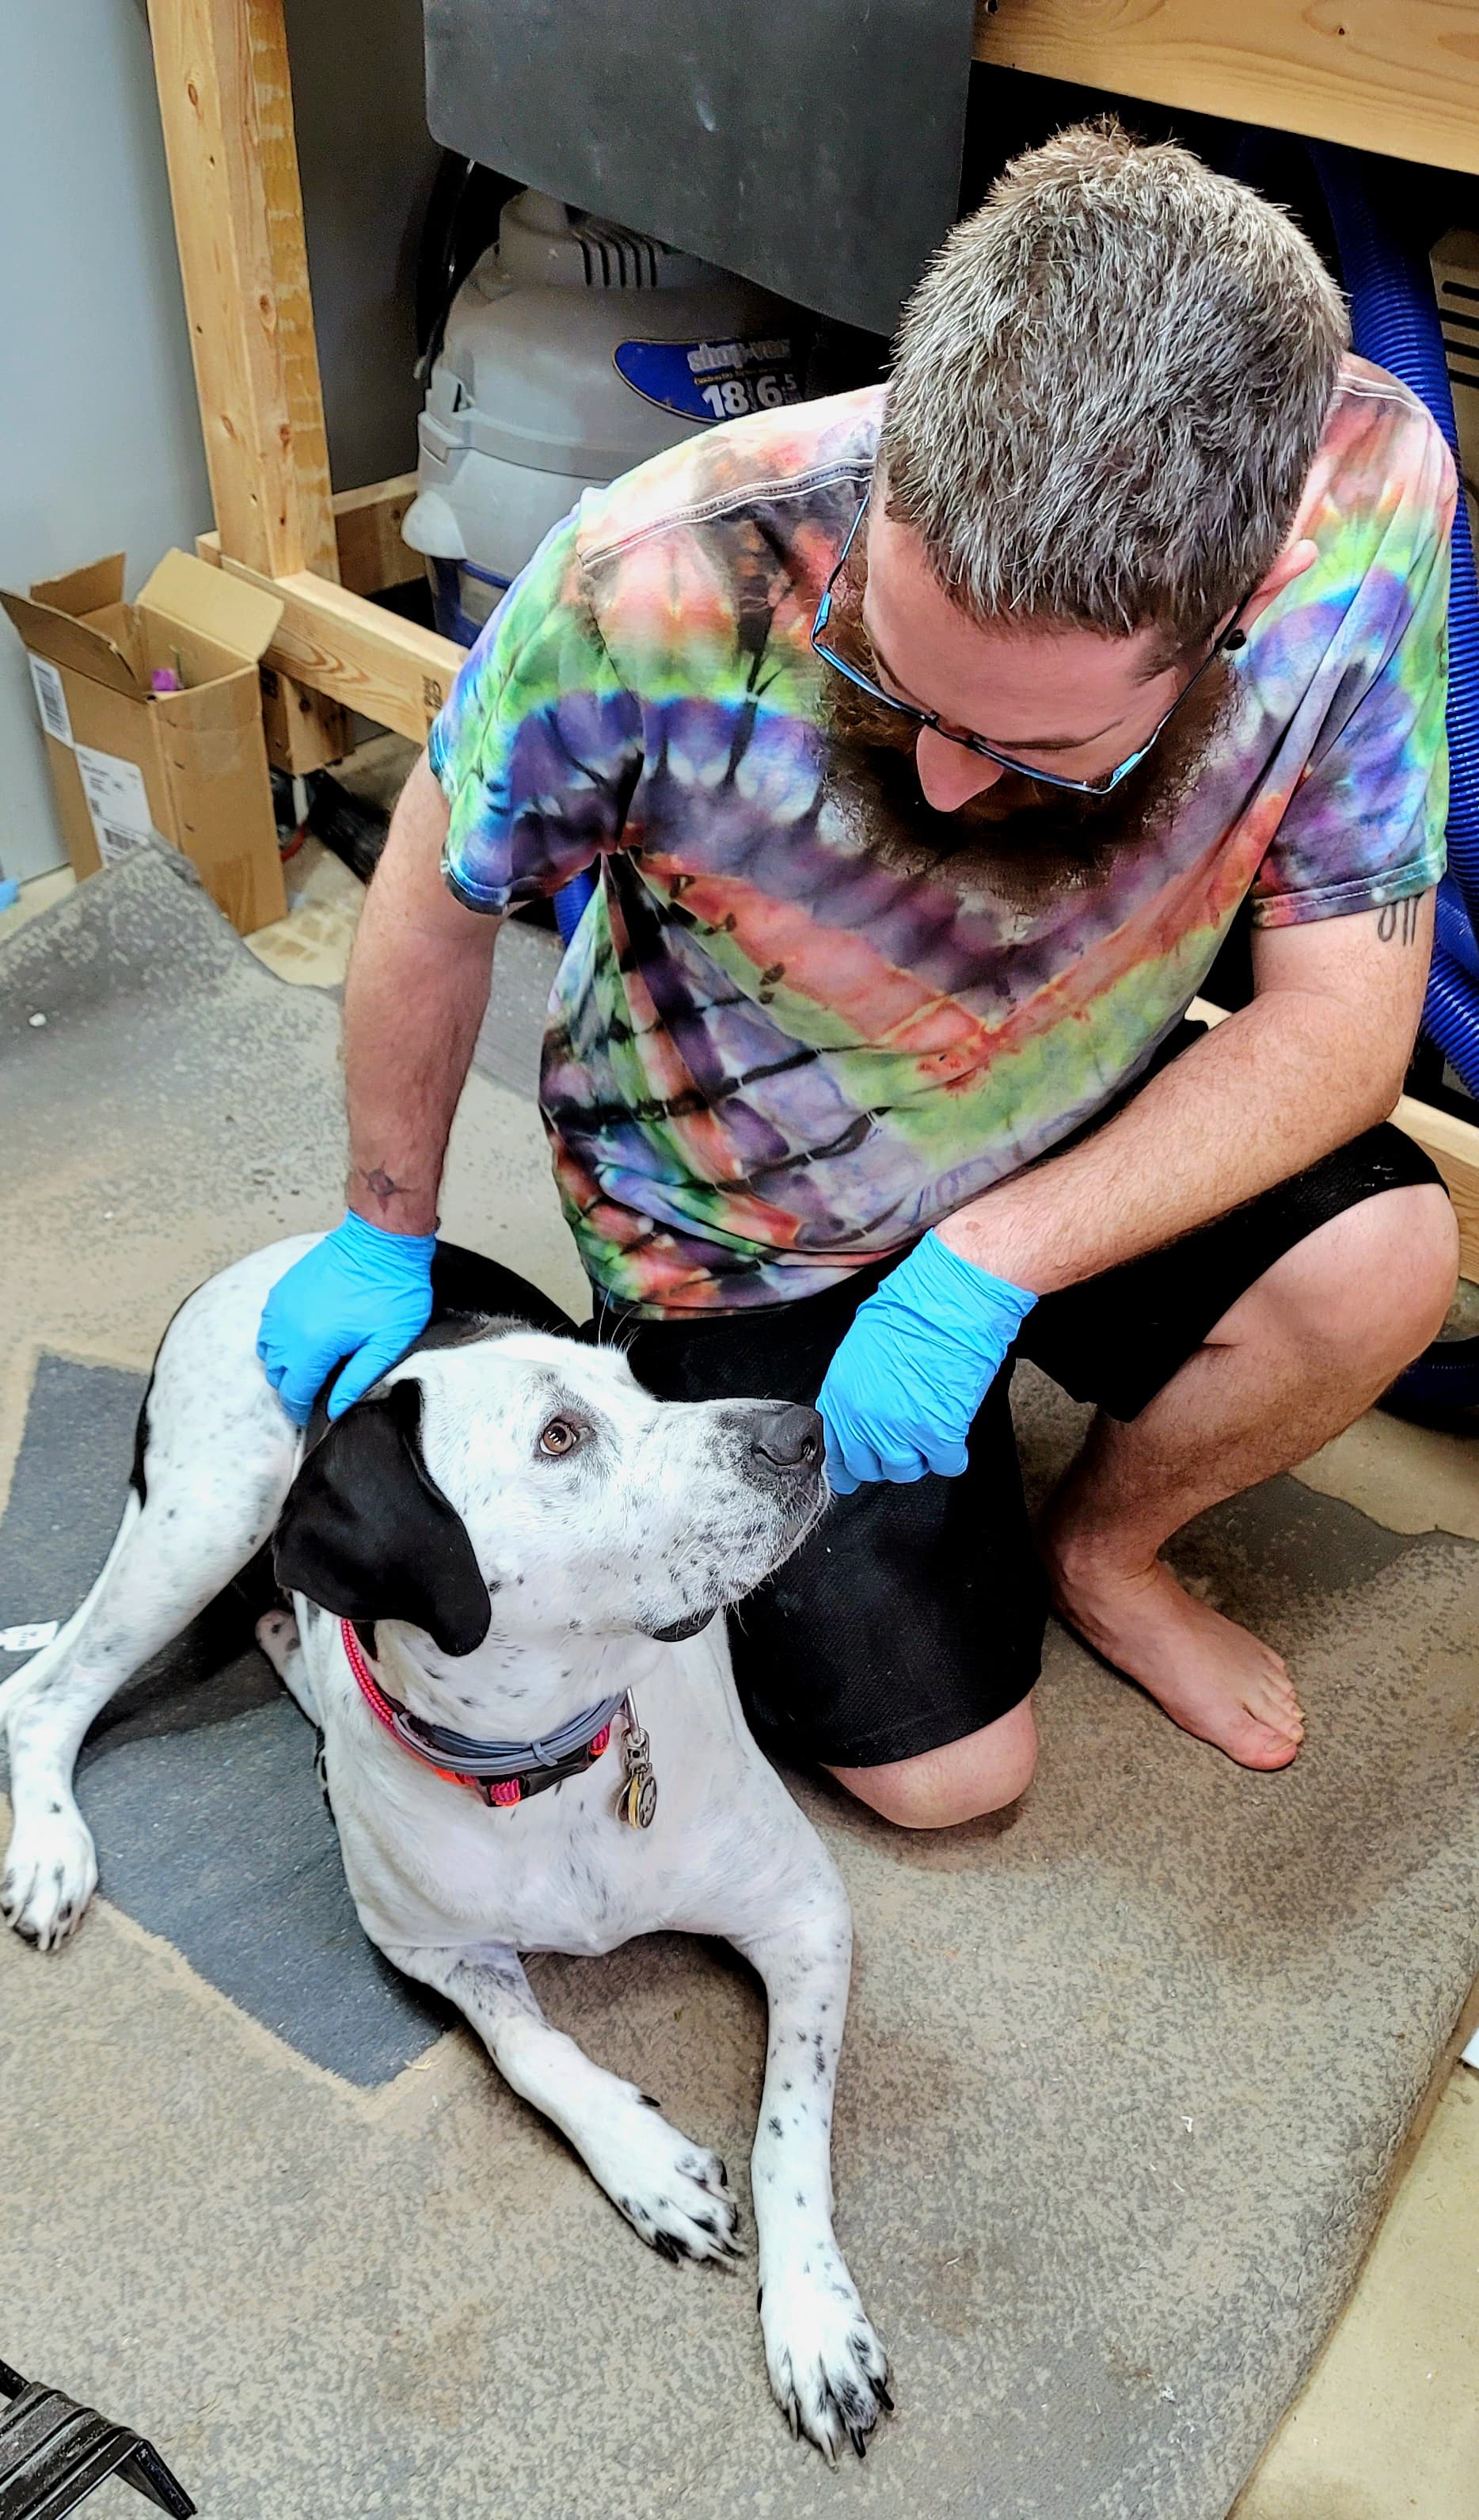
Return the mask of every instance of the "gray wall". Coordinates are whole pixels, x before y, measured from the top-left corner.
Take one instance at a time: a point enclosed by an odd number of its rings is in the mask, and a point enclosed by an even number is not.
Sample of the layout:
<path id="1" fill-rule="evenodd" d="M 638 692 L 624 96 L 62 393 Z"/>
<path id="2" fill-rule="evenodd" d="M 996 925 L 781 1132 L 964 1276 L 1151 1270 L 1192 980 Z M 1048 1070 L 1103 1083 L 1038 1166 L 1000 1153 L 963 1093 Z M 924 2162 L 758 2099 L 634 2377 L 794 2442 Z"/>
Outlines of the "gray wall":
<path id="1" fill-rule="evenodd" d="M 130 594 L 172 542 L 186 546 L 211 520 L 170 217 L 147 29 L 138 0 L 0 0 L 0 583 L 22 586 L 120 547 L 128 553 Z M 420 0 L 289 0 L 289 20 L 314 293 L 336 486 L 347 487 L 409 468 L 415 458 L 411 270 L 422 206 L 436 156 L 424 124 Z M 0 618 L 0 867 L 22 878 L 63 861 L 41 741 L 21 643 Z"/>

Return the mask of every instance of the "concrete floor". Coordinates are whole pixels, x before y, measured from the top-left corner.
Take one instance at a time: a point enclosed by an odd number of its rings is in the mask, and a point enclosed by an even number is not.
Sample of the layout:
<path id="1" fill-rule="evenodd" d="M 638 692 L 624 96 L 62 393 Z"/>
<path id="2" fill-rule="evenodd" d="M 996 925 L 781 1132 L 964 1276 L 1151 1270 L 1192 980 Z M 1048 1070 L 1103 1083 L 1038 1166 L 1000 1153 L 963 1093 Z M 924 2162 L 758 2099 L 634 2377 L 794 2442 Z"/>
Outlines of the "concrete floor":
<path id="1" fill-rule="evenodd" d="M 1479 2504 L 1479 2073 L 1461 2064 L 1455 2071 L 1412 2164 L 1388 2210 L 1360 2281 L 1323 2356 L 1234 2510 L 1239 2520 L 1470 2520 Z"/>
<path id="2" fill-rule="evenodd" d="M 1479 2402 L 1472 2382 L 1479 2340 L 1479 2073 L 1457 2067 L 1378 2233 L 1358 2286 L 1312 2377 L 1236 2505 L 1236 2520 L 1473 2520 L 1479 2501 Z M 1374 1413 L 1307 1464 L 1301 1475 L 1312 1488 L 1346 1501 L 1396 1532 L 1448 1531 L 1479 1540 L 1479 1454 L 1473 1441 L 1417 1430 Z M 363 893 L 355 878 L 310 839 L 289 867 L 290 917 L 249 940 L 253 952 L 284 978 L 332 988 L 340 981 Z M 67 889 L 66 875 L 27 884 L 18 909 L 0 916 L 0 936 Z M 99 1948 L 81 1943 L 76 1965 Z"/>

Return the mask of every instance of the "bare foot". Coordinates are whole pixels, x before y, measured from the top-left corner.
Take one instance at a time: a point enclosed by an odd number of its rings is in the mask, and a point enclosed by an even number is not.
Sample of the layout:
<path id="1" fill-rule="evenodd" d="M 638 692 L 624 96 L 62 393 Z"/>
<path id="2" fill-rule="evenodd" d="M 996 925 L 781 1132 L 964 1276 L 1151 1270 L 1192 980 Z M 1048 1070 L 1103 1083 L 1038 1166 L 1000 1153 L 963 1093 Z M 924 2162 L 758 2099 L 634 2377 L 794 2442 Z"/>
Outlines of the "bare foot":
<path id="1" fill-rule="evenodd" d="M 1157 1557 L 1148 1568 L 1129 1573 L 1093 1552 L 1044 1535 L 1042 1547 L 1057 1612 L 1099 1654 L 1145 1689 L 1179 1726 L 1251 1770 L 1281 1769 L 1295 1758 L 1304 1737 L 1304 1720 L 1283 1660 L 1253 1636 L 1188 1593 Z"/>

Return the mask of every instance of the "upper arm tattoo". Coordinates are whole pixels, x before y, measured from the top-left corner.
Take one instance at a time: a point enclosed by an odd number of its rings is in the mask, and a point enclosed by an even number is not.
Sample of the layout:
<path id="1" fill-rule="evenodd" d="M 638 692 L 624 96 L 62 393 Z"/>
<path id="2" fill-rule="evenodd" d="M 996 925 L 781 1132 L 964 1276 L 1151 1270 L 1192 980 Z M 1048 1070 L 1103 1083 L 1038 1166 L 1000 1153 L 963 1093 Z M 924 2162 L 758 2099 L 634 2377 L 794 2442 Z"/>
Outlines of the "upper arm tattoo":
<path id="1" fill-rule="evenodd" d="M 1421 909 L 1423 896 L 1413 895 L 1382 906 L 1377 913 L 1376 932 L 1379 942 L 1412 946 L 1419 941 L 1421 930 Z"/>

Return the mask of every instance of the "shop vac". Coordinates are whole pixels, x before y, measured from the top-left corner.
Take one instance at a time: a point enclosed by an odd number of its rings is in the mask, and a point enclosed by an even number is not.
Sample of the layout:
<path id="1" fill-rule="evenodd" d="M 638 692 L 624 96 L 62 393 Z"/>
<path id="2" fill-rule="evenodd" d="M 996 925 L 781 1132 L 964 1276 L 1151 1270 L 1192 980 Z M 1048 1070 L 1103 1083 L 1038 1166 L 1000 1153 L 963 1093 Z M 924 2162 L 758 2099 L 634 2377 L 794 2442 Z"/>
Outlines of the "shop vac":
<path id="1" fill-rule="evenodd" d="M 771 292 L 655 240 L 525 188 L 503 204 L 495 239 L 458 287 L 439 324 L 419 428 L 418 494 L 403 522 L 403 540 L 426 562 L 436 629 L 462 646 L 473 645 L 520 569 L 581 496 L 707 427 L 800 399 L 805 318 Z M 566 884 L 554 905 L 560 933 L 568 942 L 595 888 L 587 874 Z"/>
<path id="2" fill-rule="evenodd" d="M 503 205 L 497 236 L 457 291 L 445 318 L 419 428 L 418 495 L 404 519 L 403 538 L 427 562 L 437 630 L 462 645 L 473 644 L 514 578 L 581 495 L 716 423 L 800 399 L 802 359 L 796 311 L 759 288 L 626 228 L 573 211 L 551 198 L 524 189 Z"/>

